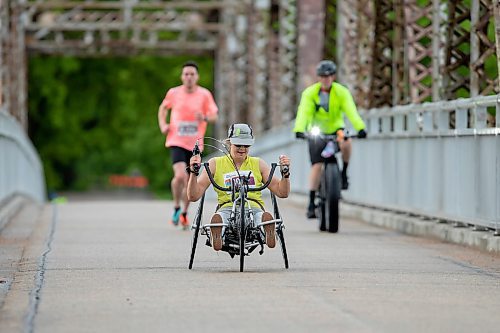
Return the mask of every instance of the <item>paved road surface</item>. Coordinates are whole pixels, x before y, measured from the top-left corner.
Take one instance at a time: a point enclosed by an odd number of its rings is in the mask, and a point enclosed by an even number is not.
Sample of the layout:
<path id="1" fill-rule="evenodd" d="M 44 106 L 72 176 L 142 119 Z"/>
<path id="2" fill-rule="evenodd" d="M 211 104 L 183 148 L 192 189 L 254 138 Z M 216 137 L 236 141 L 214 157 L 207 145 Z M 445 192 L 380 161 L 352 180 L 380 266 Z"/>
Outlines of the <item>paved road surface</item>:
<path id="1" fill-rule="evenodd" d="M 3 281 L 3 306 L 0 311 L 0 332 L 297 332 L 498 332 L 500 328 L 500 258 L 454 245 L 407 236 L 352 220 L 343 220 L 340 233 L 336 235 L 318 232 L 313 222 L 304 219 L 304 206 L 280 201 L 287 226 L 286 237 L 291 268 L 285 271 L 279 248 L 267 250 L 263 256 L 253 253 L 246 261 L 246 272 L 240 274 L 238 258 L 232 259 L 225 253 L 216 253 L 200 241 L 193 271 L 187 269 L 192 234 L 167 224 L 173 203 L 164 201 L 77 201 L 70 199 L 67 204 L 57 206 L 55 215 L 50 206 L 46 206 L 29 241 L 16 246 L 27 234 L 35 213 L 26 210 L 2 232 L 1 274 L 12 277 Z M 212 212 L 214 206 L 211 202 L 206 210 Z M 22 254 L 21 262 L 13 259 Z"/>

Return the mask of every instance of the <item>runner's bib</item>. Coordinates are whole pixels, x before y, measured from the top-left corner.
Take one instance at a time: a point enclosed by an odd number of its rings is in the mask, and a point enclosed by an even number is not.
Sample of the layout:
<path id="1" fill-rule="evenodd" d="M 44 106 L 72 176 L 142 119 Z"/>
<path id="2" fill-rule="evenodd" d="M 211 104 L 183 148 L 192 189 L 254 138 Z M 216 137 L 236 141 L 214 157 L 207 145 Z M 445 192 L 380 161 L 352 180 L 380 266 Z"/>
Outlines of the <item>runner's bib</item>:
<path id="1" fill-rule="evenodd" d="M 198 132 L 198 122 L 191 122 L 186 121 L 182 122 L 179 122 L 178 126 L 177 127 L 177 135 L 180 136 L 184 137 L 189 136 L 197 136 Z"/>
<path id="2" fill-rule="evenodd" d="M 227 187 L 231 187 L 232 184 L 238 188 L 240 184 L 240 180 L 236 171 L 234 171 L 229 173 L 225 173 L 223 176 L 224 182 L 224 186 Z M 255 187 L 255 181 L 254 177 L 252 173 L 248 182 L 249 187 L 251 188 Z M 240 175 L 247 177 L 250 172 L 249 170 L 243 170 L 239 171 Z M 226 193 L 231 193 L 231 191 L 230 191 Z"/>

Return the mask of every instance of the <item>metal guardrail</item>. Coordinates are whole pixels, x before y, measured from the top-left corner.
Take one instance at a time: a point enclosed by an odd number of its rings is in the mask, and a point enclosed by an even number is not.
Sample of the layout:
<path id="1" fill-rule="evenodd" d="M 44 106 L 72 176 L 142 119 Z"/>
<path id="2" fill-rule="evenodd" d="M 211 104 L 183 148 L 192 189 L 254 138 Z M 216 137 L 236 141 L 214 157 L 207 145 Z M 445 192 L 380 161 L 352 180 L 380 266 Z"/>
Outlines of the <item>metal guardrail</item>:
<path id="1" fill-rule="evenodd" d="M 353 140 L 353 152 L 349 168 L 350 186 L 349 191 L 343 191 L 343 199 L 353 203 L 454 222 L 458 225 L 468 225 L 500 231 L 500 95 L 485 97 L 375 109 L 361 113 L 368 126 L 369 136 L 368 140 Z M 308 178 L 310 164 L 306 142 L 294 139 L 291 124 L 273 130 L 258 138 L 250 154 L 260 156 L 270 163 L 276 160 L 281 153 L 288 154 L 292 160 L 292 191 L 305 194 L 309 191 Z M 486 127 L 487 109 L 496 109 L 495 128 Z"/>
<path id="2" fill-rule="evenodd" d="M 25 195 L 39 202 L 44 202 L 46 199 L 45 181 L 43 167 L 37 152 L 29 139 L 17 121 L 3 109 L 0 109 L 0 203 L 6 199 L 16 194 Z"/>
<path id="3" fill-rule="evenodd" d="M 413 136 L 424 137 L 478 135 L 500 135 L 500 95 L 492 95 L 473 98 L 429 103 L 404 105 L 393 107 L 371 109 L 362 113 L 367 125 L 371 138 L 390 137 L 409 137 Z M 495 126 L 487 126 L 488 110 L 496 109 Z"/>

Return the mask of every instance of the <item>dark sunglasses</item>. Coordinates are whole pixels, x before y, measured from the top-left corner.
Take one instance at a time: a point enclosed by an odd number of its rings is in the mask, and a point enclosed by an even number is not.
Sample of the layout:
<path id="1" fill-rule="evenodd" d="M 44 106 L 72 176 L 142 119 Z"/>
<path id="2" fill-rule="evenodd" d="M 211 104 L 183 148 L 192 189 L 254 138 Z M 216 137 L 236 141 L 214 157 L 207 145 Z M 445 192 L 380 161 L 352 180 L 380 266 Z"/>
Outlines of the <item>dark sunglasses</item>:
<path id="1" fill-rule="evenodd" d="M 237 144 L 233 145 L 238 148 L 248 148 L 251 146 L 249 145 L 235 145 Z"/>

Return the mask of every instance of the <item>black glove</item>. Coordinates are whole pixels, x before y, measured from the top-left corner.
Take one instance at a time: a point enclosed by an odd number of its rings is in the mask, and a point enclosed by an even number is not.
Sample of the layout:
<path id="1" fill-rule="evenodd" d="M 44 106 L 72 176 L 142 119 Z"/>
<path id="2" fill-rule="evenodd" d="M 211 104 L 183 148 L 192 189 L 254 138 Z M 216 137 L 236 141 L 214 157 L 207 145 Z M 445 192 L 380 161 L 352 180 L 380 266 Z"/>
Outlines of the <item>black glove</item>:
<path id="1" fill-rule="evenodd" d="M 365 130 L 363 129 L 362 129 L 358 132 L 357 137 L 360 138 L 366 138 L 367 136 L 367 134 Z"/>
<path id="2" fill-rule="evenodd" d="M 302 132 L 296 132 L 295 135 L 297 139 L 305 139 L 306 137 L 304 133 Z"/>

